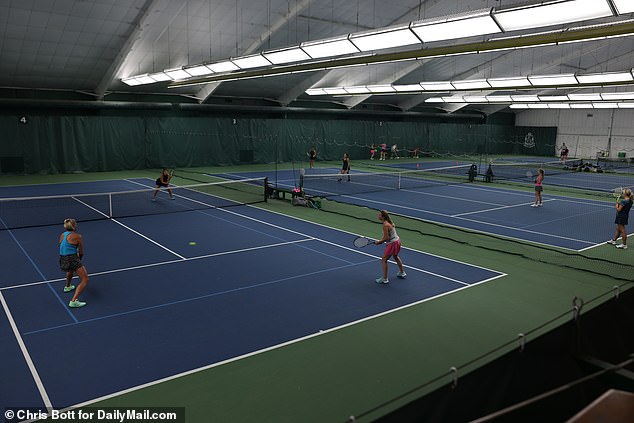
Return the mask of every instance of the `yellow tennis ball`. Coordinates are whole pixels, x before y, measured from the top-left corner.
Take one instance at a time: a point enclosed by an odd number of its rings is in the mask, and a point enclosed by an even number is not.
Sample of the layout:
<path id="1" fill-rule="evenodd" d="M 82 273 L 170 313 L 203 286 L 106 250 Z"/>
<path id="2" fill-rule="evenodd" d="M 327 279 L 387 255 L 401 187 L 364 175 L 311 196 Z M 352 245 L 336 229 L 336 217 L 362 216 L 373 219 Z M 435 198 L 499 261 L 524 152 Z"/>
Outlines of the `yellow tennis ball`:
<path id="1" fill-rule="evenodd" d="M 190 244 L 188 245 L 192 246 L 196 245 L 196 242 L 192 242 L 194 241 L 188 243 Z"/>

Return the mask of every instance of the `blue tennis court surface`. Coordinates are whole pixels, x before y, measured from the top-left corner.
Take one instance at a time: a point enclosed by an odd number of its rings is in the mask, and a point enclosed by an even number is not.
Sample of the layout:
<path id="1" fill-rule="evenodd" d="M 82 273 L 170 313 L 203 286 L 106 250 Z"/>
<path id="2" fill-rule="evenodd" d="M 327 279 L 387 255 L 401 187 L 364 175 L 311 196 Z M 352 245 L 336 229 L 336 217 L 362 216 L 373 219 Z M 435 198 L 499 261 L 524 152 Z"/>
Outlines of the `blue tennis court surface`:
<path id="1" fill-rule="evenodd" d="M 395 278 L 396 265 L 390 264 L 390 285 L 377 285 L 373 280 L 380 275 L 381 247 L 352 248 L 355 235 L 249 206 L 237 206 L 230 208 L 193 210 L 176 213 L 82 222 L 78 229 L 85 239 L 85 263 L 91 279 L 81 299 L 89 304 L 82 309 L 68 309 L 69 294 L 63 293 L 63 274 L 58 267 L 57 239 L 62 231 L 61 225 L 0 230 L 1 268 L 11 270 L 0 275 L 0 350 L 3 358 L 0 371 L 5 381 L 0 389 L 0 408 L 16 406 L 52 406 L 58 409 L 80 404 L 155 381 L 257 352 L 426 300 L 503 276 L 500 272 L 404 248 L 402 255 L 409 276 L 403 280 Z M 95 185 L 116 190 L 153 186 L 152 180 L 134 179 Z M 1 197 L 12 197 L 17 193 L 33 195 L 42 187 L 0 188 Z M 46 194 L 73 191 L 79 185 L 46 185 Z M 171 201 L 162 192 L 155 205 Z M 80 186 L 90 191 L 93 182 Z M 173 203 L 188 201 L 180 196 Z M 379 225 L 368 229 L 381 231 Z"/>

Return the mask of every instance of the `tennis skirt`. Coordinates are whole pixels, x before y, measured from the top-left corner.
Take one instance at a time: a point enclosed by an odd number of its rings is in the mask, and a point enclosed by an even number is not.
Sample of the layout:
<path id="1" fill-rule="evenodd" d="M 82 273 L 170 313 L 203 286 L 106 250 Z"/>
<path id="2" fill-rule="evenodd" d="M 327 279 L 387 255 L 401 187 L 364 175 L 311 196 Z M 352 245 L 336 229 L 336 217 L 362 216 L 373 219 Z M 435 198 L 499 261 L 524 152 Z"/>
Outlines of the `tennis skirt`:
<path id="1" fill-rule="evenodd" d="M 401 242 L 399 238 L 398 240 L 391 242 L 387 244 L 384 252 L 384 256 L 394 256 L 399 254 L 401 247 Z"/>
<path id="2" fill-rule="evenodd" d="M 84 266 L 80 258 L 76 255 L 65 255 L 60 257 L 60 269 L 65 272 L 74 271 Z"/>
<path id="3" fill-rule="evenodd" d="M 628 215 L 622 216 L 621 215 L 617 215 L 615 220 L 615 224 L 620 225 L 626 225 L 628 224 L 628 220 L 629 214 Z"/>
<path id="4" fill-rule="evenodd" d="M 543 186 L 535 186 L 535 191 L 538 192 L 542 192 L 543 190 Z"/>

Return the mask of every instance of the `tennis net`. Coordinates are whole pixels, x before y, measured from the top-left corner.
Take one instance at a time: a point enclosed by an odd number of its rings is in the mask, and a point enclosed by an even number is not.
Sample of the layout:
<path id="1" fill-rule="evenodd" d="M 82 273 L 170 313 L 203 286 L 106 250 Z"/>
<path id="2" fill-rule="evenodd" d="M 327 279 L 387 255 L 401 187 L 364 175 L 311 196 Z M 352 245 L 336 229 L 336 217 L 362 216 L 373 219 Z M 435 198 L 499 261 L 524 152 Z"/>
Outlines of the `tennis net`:
<path id="1" fill-rule="evenodd" d="M 126 217 L 172 213 L 213 208 L 221 208 L 256 203 L 266 201 L 265 191 L 266 177 L 201 184 L 170 187 L 174 196 L 173 202 L 163 189 L 153 201 L 154 189 L 144 189 L 128 191 L 56 196 L 0 198 L 0 230 L 53 225 L 62 223 L 65 218 L 73 218 L 80 222 Z"/>
<path id="2" fill-rule="evenodd" d="M 422 169 L 402 171 L 395 170 L 380 172 L 362 172 L 347 174 L 305 174 L 302 179 L 302 188 L 307 194 L 322 197 L 330 197 L 384 191 L 431 187 L 468 182 L 468 176 L 470 165 L 459 165 L 430 169 Z"/>

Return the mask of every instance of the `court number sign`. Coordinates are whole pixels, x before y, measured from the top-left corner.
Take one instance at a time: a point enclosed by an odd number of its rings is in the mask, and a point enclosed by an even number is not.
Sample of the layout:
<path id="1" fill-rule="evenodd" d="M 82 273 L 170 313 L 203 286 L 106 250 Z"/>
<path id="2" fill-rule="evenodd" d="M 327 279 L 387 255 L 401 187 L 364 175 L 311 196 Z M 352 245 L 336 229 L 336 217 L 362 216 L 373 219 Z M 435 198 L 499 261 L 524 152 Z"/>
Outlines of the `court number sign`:
<path id="1" fill-rule="evenodd" d="M 21 116 L 19 119 L 19 123 L 23 124 L 27 124 L 28 122 L 27 117 L 25 116 Z"/>

